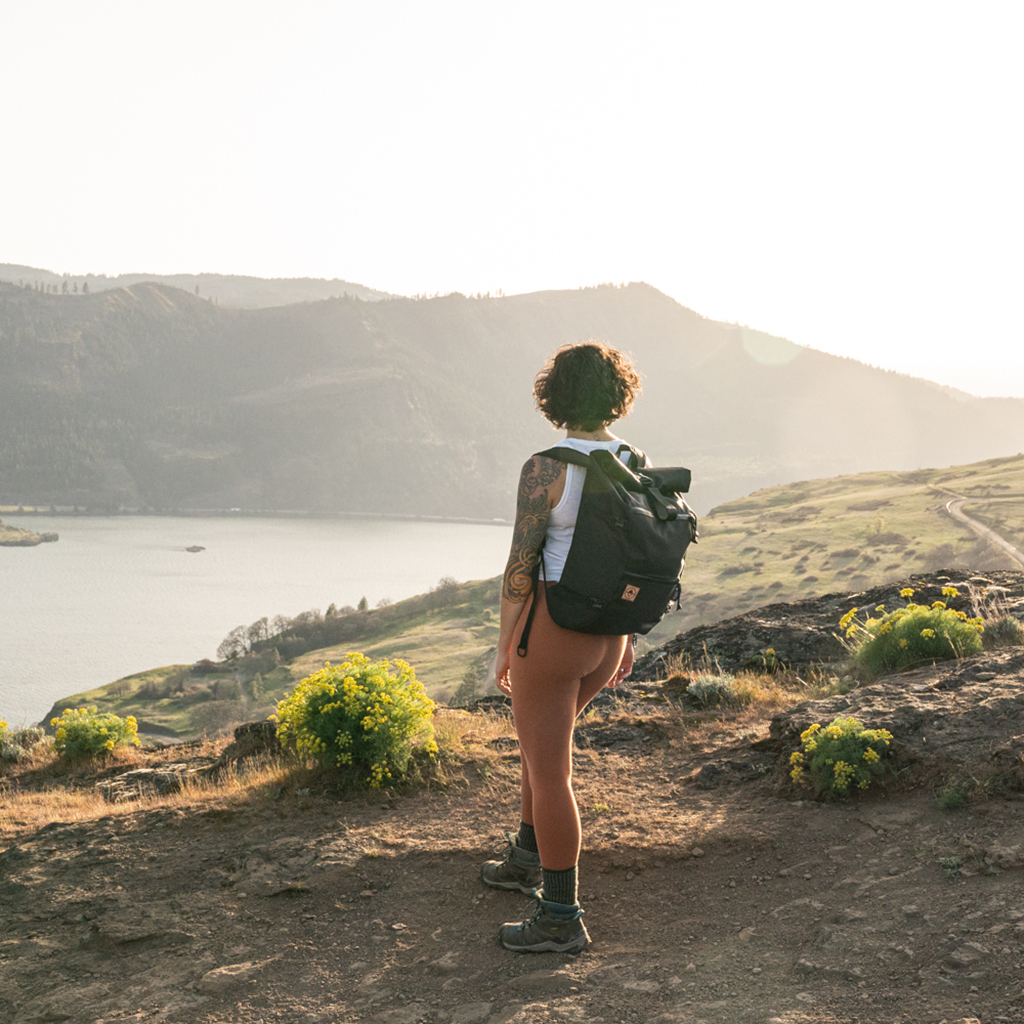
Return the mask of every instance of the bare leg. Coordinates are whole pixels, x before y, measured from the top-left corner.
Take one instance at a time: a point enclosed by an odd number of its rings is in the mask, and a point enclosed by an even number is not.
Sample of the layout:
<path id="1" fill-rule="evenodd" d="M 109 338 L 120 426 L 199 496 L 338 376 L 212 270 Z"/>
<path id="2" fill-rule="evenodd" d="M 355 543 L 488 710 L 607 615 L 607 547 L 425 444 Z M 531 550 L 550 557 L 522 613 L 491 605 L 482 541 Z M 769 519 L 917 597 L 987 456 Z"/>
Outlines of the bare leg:
<path id="1" fill-rule="evenodd" d="M 620 664 L 626 637 L 601 637 L 573 633 L 553 625 L 543 605 L 536 616 L 527 659 L 512 658 L 513 711 L 521 750 L 521 820 L 535 827 L 542 866 L 551 871 L 565 870 L 577 865 L 581 841 L 580 819 L 571 783 L 572 732 L 577 716 L 612 677 Z"/>
<path id="2" fill-rule="evenodd" d="M 532 789 L 530 783 L 528 761 L 521 757 L 521 821 L 527 824 L 534 825 L 533 814 L 533 802 Z M 606 682 L 596 682 L 590 686 L 583 686 L 581 680 L 576 703 L 576 718 L 578 718 L 593 699 L 607 684 Z"/>

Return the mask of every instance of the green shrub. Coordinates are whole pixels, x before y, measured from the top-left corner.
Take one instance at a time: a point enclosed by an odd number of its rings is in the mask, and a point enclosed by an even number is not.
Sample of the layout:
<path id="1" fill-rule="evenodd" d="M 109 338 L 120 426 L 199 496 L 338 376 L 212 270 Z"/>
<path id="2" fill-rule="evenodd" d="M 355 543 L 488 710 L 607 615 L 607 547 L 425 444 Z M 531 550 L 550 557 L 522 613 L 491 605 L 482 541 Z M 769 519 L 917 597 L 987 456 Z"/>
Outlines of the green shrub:
<path id="1" fill-rule="evenodd" d="M 954 877 L 959 874 L 962 863 L 960 857 L 952 856 L 939 859 L 939 865 L 948 877 Z"/>
<path id="2" fill-rule="evenodd" d="M 767 648 L 766 650 L 749 657 L 742 667 L 748 671 L 774 675 L 783 670 L 785 666 L 773 648 Z"/>
<path id="3" fill-rule="evenodd" d="M 690 681 L 686 689 L 687 695 L 704 706 L 733 705 L 749 703 L 752 695 L 737 688 L 734 676 L 725 673 L 716 675 L 704 674 Z"/>
<path id="4" fill-rule="evenodd" d="M 166 699 L 170 697 L 172 693 L 172 688 L 170 683 L 166 679 L 162 680 L 151 680 L 146 681 L 137 692 L 138 699 L 143 700 L 155 700 Z"/>
<path id="5" fill-rule="evenodd" d="M 277 721 L 279 741 L 296 749 L 299 755 L 317 760 L 325 767 L 350 767 L 375 789 L 405 774 L 413 749 L 420 747 L 432 758 L 437 751 L 432 722 L 434 706 L 408 663 L 395 659 L 391 673 L 387 659 L 374 663 L 360 653 L 348 653 L 342 665 L 330 665 L 301 681 L 289 695 L 279 702 L 273 719 Z"/>
<path id="6" fill-rule="evenodd" d="M 820 724 L 813 724 L 801 734 L 801 747 L 790 756 L 791 778 L 796 783 L 806 782 L 806 775 L 817 794 L 826 793 L 839 796 L 846 795 L 850 787 L 866 790 L 872 777 L 881 770 L 881 759 L 885 754 L 893 735 L 886 730 L 866 730 L 861 722 L 851 717 L 838 717 L 823 730 Z"/>
<path id="7" fill-rule="evenodd" d="M 104 755 L 120 746 L 139 746 L 136 720 L 132 715 L 125 718 L 109 713 L 98 713 L 97 708 L 93 706 L 88 708 L 65 709 L 61 717 L 52 719 L 50 724 L 55 727 L 54 750 L 61 756 L 70 760 Z"/>
<path id="8" fill-rule="evenodd" d="M 10 730 L 7 722 L 0 720 L 0 762 L 15 762 L 19 760 L 25 755 L 26 751 L 15 739 L 15 734 Z"/>
<path id="9" fill-rule="evenodd" d="M 45 731 L 41 728 L 37 727 L 27 727 L 13 733 L 14 742 L 27 750 L 29 750 L 46 739 Z"/>
<path id="10" fill-rule="evenodd" d="M 937 805 L 944 810 L 954 810 L 962 808 L 967 803 L 967 787 L 963 784 L 950 783 L 937 790 L 935 794 Z"/>
<path id="11" fill-rule="evenodd" d="M 883 604 L 874 609 L 878 616 L 861 621 L 856 616 L 856 609 L 851 610 L 839 621 L 854 652 L 854 660 L 871 678 L 887 671 L 897 671 L 923 663 L 966 657 L 981 650 L 984 627 L 981 618 L 968 618 L 965 612 L 952 610 L 942 601 L 936 601 L 930 606 L 916 604 L 911 601 L 914 591 L 908 588 L 900 594 L 909 603 L 891 612 L 886 612 Z M 943 588 L 944 597 L 957 597 L 956 588 Z"/>
<path id="12" fill-rule="evenodd" d="M 1013 615 L 1006 615 L 996 621 L 988 624 L 986 628 L 985 641 L 985 646 L 1024 646 L 1024 627 Z"/>

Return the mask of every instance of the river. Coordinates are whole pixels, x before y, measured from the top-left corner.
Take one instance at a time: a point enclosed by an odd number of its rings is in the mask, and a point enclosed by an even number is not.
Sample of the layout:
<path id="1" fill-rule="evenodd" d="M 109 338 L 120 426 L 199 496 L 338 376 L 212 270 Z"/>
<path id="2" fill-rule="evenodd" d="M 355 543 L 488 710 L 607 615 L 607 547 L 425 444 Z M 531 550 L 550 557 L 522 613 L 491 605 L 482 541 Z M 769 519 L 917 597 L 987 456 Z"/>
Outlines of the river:
<path id="1" fill-rule="evenodd" d="M 511 538 L 511 526 L 444 522 L 332 519 L 31 516 L 7 515 L 4 522 L 38 532 L 58 531 L 60 541 L 29 548 L 0 547 L 0 717 L 16 727 L 38 721 L 57 700 L 148 668 L 214 656 L 218 644 L 233 627 L 277 614 L 293 616 L 306 609 L 357 604 L 364 595 L 372 607 L 385 597 L 396 601 L 429 590 L 444 575 L 463 581 L 497 576 L 503 569 Z M 196 544 L 206 549 L 196 554 L 184 550 Z"/>

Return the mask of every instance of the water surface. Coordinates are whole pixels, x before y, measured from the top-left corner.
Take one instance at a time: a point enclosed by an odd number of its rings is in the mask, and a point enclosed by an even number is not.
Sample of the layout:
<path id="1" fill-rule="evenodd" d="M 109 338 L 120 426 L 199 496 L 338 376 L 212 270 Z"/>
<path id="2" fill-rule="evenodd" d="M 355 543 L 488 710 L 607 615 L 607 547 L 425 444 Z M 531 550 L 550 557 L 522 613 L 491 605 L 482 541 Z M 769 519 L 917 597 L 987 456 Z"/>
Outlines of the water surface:
<path id="1" fill-rule="evenodd" d="M 232 627 L 277 614 L 293 616 L 306 609 L 356 604 L 364 595 L 372 606 L 385 597 L 397 600 L 430 590 L 443 575 L 463 581 L 491 577 L 502 572 L 511 538 L 511 526 L 374 520 L 236 518 L 7 516 L 5 522 L 38 532 L 58 531 L 60 541 L 31 548 L 0 547 L 0 717 L 17 726 L 39 720 L 58 699 L 148 668 L 214 656 L 218 645 Z M 199 554 L 185 552 L 193 544 L 207 548 Z"/>

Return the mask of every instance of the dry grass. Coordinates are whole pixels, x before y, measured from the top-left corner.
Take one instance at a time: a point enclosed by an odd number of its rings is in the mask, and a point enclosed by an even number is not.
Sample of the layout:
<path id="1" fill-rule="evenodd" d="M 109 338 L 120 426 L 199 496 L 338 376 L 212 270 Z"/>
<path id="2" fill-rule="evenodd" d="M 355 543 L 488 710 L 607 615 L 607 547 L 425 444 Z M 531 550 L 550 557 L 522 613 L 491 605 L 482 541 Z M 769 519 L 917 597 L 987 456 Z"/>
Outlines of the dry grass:
<path id="1" fill-rule="evenodd" d="M 683 701 L 690 682 L 700 677 L 724 677 L 730 679 L 741 704 L 762 704 L 776 712 L 806 701 L 847 692 L 855 686 L 854 680 L 847 675 L 839 675 L 825 666 L 815 666 L 803 671 L 802 675 L 788 668 L 773 673 L 752 671 L 726 673 L 706 655 L 695 664 L 686 654 L 680 653 L 665 661 L 663 686 L 668 694 L 677 696 Z"/>
<path id="2" fill-rule="evenodd" d="M 471 712 L 461 709 L 439 708 L 434 717 L 435 738 L 438 745 L 438 752 L 430 781 L 443 787 L 454 784 L 459 777 L 464 778 L 468 768 L 487 781 L 492 777 L 507 750 L 499 744 L 491 745 L 494 740 L 514 740 L 516 736 L 511 716 L 490 711 Z"/>
<path id="3" fill-rule="evenodd" d="M 249 761 L 238 771 L 229 767 L 214 779 L 206 776 L 190 776 L 184 779 L 180 789 L 174 793 L 141 795 L 135 798 L 113 803 L 107 801 L 100 786 L 104 778 L 142 765 L 155 766 L 180 760 L 182 751 L 173 749 L 147 752 L 130 749 L 109 758 L 101 764 L 64 764 L 49 750 L 44 750 L 20 765 L 17 774 L 9 773 L 0 780 L 0 839 L 10 842 L 51 822 L 81 822 L 109 816 L 126 816 L 156 808 L 213 809 L 270 800 L 293 779 L 295 763 L 279 758 Z M 198 745 L 211 753 L 218 752 L 225 742 Z"/>
<path id="4" fill-rule="evenodd" d="M 177 793 L 148 794 L 114 804 L 105 800 L 102 785 L 119 773 L 144 765 L 152 767 L 184 761 L 210 763 L 229 742 L 225 739 L 156 750 L 120 749 L 101 762 L 69 764 L 58 759 L 47 745 L 41 745 L 29 760 L 10 767 L 0 779 L 0 837 L 8 843 L 53 821 L 78 822 L 163 808 L 199 811 L 272 803 L 288 792 L 307 801 L 310 786 L 334 797 L 374 797 L 362 790 L 335 790 L 321 773 L 286 756 L 245 762 L 238 769 L 227 769 L 214 778 L 201 774 L 187 777 Z M 709 708 L 698 707 L 686 697 L 686 682 L 700 673 L 690 668 L 677 672 L 664 686 L 670 701 L 643 715 L 658 722 L 658 731 L 664 738 L 707 753 L 766 736 L 772 715 L 803 701 L 836 691 L 839 680 L 823 672 L 803 678 L 787 670 L 776 674 L 740 673 L 733 680 L 743 703 Z M 492 784 L 503 793 L 508 786 L 509 754 L 514 747 L 515 729 L 510 715 L 498 712 L 439 708 L 433 721 L 439 754 L 428 765 L 417 759 L 412 786 L 438 787 L 484 782 L 485 789 Z"/>
<path id="5" fill-rule="evenodd" d="M 461 755 L 471 751 L 475 754 L 493 740 L 515 736 L 514 726 L 510 715 L 487 711 L 470 712 L 462 709 L 439 708 L 434 718 L 435 736 L 439 747 Z"/>

